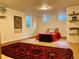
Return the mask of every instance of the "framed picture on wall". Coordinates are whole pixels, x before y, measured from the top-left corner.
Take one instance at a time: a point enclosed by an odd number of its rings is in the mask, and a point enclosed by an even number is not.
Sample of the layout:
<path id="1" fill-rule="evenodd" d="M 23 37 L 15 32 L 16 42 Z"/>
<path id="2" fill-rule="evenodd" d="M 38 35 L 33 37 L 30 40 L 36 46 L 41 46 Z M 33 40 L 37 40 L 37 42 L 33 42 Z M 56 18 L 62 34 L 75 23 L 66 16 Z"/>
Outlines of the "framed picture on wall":
<path id="1" fill-rule="evenodd" d="M 19 28 L 20 30 L 22 27 L 22 17 L 16 16 L 14 16 L 14 28 L 17 29 Z"/>
<path id="2" fill-rule="evenodd" d="M 14 26 L 15 32 L 21 32 L 22 28 L 22 17 L 18 16 L 14 16 Z"/>

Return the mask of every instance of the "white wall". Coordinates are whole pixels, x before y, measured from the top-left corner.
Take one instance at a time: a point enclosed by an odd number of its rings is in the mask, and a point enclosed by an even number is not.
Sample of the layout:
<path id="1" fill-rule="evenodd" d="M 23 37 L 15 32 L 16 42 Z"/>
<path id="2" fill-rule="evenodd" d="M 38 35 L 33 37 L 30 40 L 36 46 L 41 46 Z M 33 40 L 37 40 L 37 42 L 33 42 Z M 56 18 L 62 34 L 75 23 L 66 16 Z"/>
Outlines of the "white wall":
<path id="1" fill-rule="evenodd" d="M 59 28 L 59 30 L 61 34 L 62 37 L 66 37 L 67 33 L 67 32 L 66 28 L 67 30 L 66 25 L 66 21 L 60 20 L 59 21 L 57 17 L 59 16 L 55 15 L 52 15 L 51 18 L 50 22 L 46 24 L 44 23 L 43 22 L 40 16 L 40 19 L 38 21 L 38 25 L 37 32 L 46 32 L 48 28 Z"/>
<path id="2" fill-rule="evenodd" d="M 32 36 L 33 36 L 34 32 L 34 30 L 30 29 L 27 28 L 25 22 L 25 18 L 26 14 L 22 12 L 15 10 L 7 8 L 7 11 L 5 15 L 6 15 L 6 18 L 2 18 L 4 19 L 0 18 L 0 25 L 1 39 L 1 43 L 5 43 L 9 42 L 14 41 L 25 38 Z M 18 16 L 22 17 L 22 33 L 15 33 L 14 30 L 14 16 Z M 34 19 L 32 20 L 36 20 L 37 18 L 33 16 Z"/>
<path id="3" fill-rule="evenodd" d="M 61 21 L 57 19 L 57 15 L 53 15 L 51 16 L 52 19 L 51 20 L 48 24 L 46 24 L 42 22 L 41 16 L 40 15 L 39 16 L 36 16 L 37 15 L 25 14 L 25 13 L 16 10 L 13 10 L 13 9 L 7 8 L 7 11 L 5 15 L 6 15 L 6 18 L 3 19 L 0 18 L 0 32 L 1 32 L 1 43 L 7 43 L 8 42 L 19 40 L 24 38 L 26 38 L 31 36 L 34 36 L 36 32 L 45 32 L 48 28 L 59 28 L 59 30 L 62 36 L 64 37 L 66 37 L 66 21 Z M 14 16 L 21 16 L 22 17 L 22 33 L 16 33 L 14 32 Z M 25 18 L 26 15 L 31 15 L 32 16 L 33 26 L 35 22 L 37 26 L 36 29 L 33 29 L 33 28 L 29 29 L 26 27 Z M 37 29 L 37 30 L 36 30 Z"/>
<path id="4" fill-rule="evenodd" d="M 79 43 L 79 35 L 69 35 L 70 32 L 69 27 L 79 27 L 79 22 L 71 22 L 71 23 L 67 21 L 67 38 L 68 42 L 75 43 Z M 76 13 L 79 13 L 79 6 L 71 6 L 73 7 L 68 7 L 67 10 L 67 14 L 72 14 L 74 10 Z M 70 16 L 68 16 L 67 20 L 72 20 Z M 79 16 L 78 19 L 79 21 Z"/>

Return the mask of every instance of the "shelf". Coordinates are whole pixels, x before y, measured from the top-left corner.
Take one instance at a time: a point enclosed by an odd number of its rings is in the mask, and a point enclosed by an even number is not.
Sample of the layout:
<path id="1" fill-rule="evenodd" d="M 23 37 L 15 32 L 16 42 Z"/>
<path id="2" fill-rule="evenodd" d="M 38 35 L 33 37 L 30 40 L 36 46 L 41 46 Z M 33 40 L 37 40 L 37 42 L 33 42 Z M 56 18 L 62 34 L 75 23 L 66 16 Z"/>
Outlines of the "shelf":
<path id="1" fill-rule="evenodd" d="M 79 20 L 74 21 L 72 20 L 67 20 L 70 22 L 79 22 Z"/>
<path id="2" fill-rule="evenodd" d="M 0 16 L 0 18 L 6 18 L 6 16 Z"/>
<path id="3" fill-rule="evenodd" d="M 70 16 L 79 15 L 79 13 L 72 12 L 74 13 L 70 14 L 68 15 Z"/>
<path id="4" fill-rule="evenodd" d="M 72 30 L 79 30 L 79 28 L 77 27 L 73 27 L 68 29 Z"/>
<path id="5" fill-rule="evenodd" d="M 69 27 L 70 31 L 69 35 L 79 35 L 79 27 L 77 26 L 73 27 L 72 24 L 72 21 L 74 25 L 76 23 L 74 22 L 79 22 L 78 16 L 79 18 L 79 13 L 75 13 L 74 10 L 72 14 L 70 14 L 68 15 L 72 18 L 71 19 L 67 21 L 71 23 L 70 24 L 72 27 Z"/>
<path id="6" fill-rule="evenodd" d="M 79 33 L 69 33 L 69 35 L 79 35 Z"/>

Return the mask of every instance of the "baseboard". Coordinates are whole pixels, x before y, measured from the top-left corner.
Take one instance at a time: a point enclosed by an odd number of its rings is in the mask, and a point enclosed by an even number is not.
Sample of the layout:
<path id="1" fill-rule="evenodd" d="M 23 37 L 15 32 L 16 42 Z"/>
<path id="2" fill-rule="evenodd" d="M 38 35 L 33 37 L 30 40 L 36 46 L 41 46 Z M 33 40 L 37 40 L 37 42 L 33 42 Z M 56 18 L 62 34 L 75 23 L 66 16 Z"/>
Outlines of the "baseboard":
<path id="1" fill-rule="evenodd" d="M 34 38 L 37 36 L 31 36 L 33 37 L 29 37 L 27 38 L 21 39 L 14 41 L 9 42 L 1 44 L 1 46 L 3 46 L 15 43 L 20 41 L 23 40 Z"/>
<path id="2" fill-rule="evenodd" d="M 67 37 L 61 37 L 61 39 L 67 39 Z"/>

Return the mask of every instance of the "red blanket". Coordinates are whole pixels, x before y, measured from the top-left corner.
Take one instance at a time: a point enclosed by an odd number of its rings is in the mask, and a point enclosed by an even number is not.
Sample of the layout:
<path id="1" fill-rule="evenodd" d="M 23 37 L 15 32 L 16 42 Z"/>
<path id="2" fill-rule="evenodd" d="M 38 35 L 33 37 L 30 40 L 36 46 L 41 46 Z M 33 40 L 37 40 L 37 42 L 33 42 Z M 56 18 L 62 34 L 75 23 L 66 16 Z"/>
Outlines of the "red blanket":
<path id="1" fill-rule="evenodd" d="M 49 40 L 52 39 L 52 41 L 56 41 L 60 39 L 61 37 L 60 33 L 56 32 L 53 32 L 49 33 L 38 33 L 37 36 L 38 41 L 40 39 L 42 35 L 47 35 L 43 37 L 45 37 L 46 40 L 46 36 L 47 38 L 50 34 L 52 37 L 53 38 L 48 38 Z M 40 37 L 40 35 L 41 35 L 41 36 Z"/>

